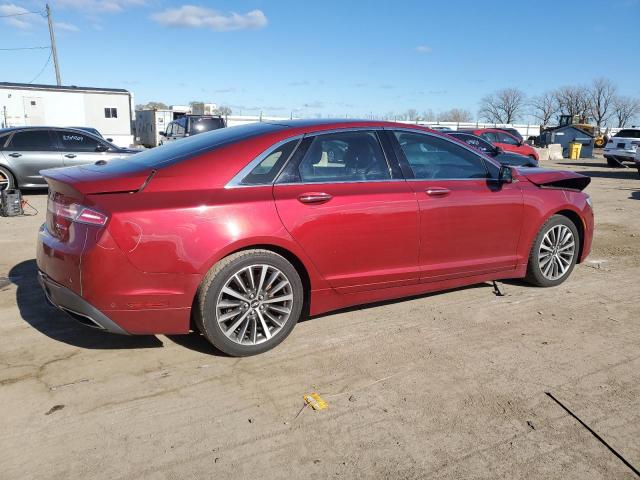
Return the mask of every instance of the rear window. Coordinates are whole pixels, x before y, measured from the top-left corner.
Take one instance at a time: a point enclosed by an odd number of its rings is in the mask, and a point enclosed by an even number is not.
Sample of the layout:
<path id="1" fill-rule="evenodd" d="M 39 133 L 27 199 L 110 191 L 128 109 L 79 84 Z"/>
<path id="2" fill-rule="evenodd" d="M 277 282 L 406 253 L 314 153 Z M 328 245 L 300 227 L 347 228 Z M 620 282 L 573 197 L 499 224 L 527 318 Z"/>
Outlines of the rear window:
<path id="1" fill-rule="evenodd" d="M 624 129 L 615 134 L 614 137 L 631 138 L 640 138 L 640 129 Z"/>
<path id="2" fill-rule="evenodd" d="M 202 153 L 268 133 L 276 132 L 286 127 L 282 125 L 265 123 L 255 123 L 251 124 L 221 129 L 185 138 L 175 142 L 171 142 L 162 146 L 147 150 L 127 158 L 129 162 L 133 161 L 154 168 L 177 163 Z"/>
<path id="3" fill-rule="evenodd" d="M 224 122 L 222 118 L 191 118 L 190 122 L 189 133 L 192 134 L 196 134 L 219 129 L 224 127 Z"/>

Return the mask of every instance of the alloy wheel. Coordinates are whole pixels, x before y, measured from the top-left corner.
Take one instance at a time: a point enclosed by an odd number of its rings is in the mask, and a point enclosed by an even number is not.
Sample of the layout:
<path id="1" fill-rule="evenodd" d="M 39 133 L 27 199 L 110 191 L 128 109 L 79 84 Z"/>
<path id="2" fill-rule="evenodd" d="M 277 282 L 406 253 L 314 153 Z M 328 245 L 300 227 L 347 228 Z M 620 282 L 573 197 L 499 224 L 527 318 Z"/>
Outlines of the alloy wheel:
<path id="1" fill-rule="evenodd" d="M 279 333 L 289 319 L 293 304 L 293 290 L 290 282 L 286 275 L 280 270 L 271 265 L 258 264 L 242 268 L 230 276 L 221 290 L 216 303 L 216 318 L 222 331 L 229 339 L 238 344 L 245 345 L 256 345 L 271 339 Z"/>
<path id="2" fill-rule="evenodd" d="M 10 179 L 7 174 L 5 174 L 1 169 L 0 172 L 0 191 L 4 190 L 8 188 L 10 184 Z"/>
<path id="3" fill-rule="evenodd" d="M 565 275 L 571 266 L 575 255 L 575 239 L 571 230 L 568 226 L 560 224 L 554 226 L 546 232 L 540 245 L 538 253 L 538 261 L 541 273 L 548 280 L 557 280 Z"/>

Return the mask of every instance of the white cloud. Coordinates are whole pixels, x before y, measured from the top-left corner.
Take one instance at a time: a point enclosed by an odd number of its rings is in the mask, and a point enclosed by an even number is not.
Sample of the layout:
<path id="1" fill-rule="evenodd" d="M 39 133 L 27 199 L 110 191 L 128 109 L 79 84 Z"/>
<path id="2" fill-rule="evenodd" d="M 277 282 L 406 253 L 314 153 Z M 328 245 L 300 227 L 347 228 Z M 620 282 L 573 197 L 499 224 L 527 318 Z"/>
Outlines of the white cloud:
<path id="1" fill-rule="evenodd" d="M 431 53 L 433 51 L 431 47 L 426 45 L 421 45 L 417 47 L 416 46 L 416 51 L 420 53 L 426 54 Z"/>
<path id="2" fill-rule="evenodd" d="M 257 29 L 262 28 L 267 25 L 267 18 L 261 10 L 253 10 L 244 14 L 239 14 L 233 12 L 226 14 L 208 8 L 189 5 L 183 5 L 182 7 L 173 9 L 167 9 L 151 16 L 152 20 L 166 26 L 175 27 L 202 28 L 210 28 L 216 31 L 226 31 L 246 29 Z"/>
<path id="3" fill-rule="evenodd" d="M 16 28 L 24 29 L 28 29 L 32 27 L 34 23 L 40 23 L 44 21 L 41 15 L 29 13 L 30 10 L 14 4 L 2 4 L 0 7 L 0 16 L 6 16 L 2 19 L 4 23 Z"/>
<path id="4" fill-rule="evenodd" d="M 56 5 L 65 8 L 70 8 L 81 11 L 86 14 L 91 14 L 96 12 L 107 13 L 115 13 L 123 11 L 127 7 L 145 5 L 145 0 L 57 0 Z"/>
<path id="5" fill-rule="evenodd" d="M 54 25 L 56 29 L 72 32 L 76 32 L 80 30 L 79 29 L 76 25 L 64 22 L 55 22 Z"/>

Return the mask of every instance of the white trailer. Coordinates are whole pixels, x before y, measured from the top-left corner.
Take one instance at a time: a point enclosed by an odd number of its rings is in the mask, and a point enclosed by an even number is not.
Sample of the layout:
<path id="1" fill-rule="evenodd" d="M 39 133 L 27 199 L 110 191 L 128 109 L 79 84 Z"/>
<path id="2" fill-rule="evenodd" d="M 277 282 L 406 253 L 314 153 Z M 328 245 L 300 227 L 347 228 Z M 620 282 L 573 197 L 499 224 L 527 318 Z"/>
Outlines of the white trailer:
<path id="1" fill-rule="evenodd" d="M 158 146 L 161 139 L 160 132 L 165 131 L 167 126 L 170 122 L 179 118 L 185 115 L 189 112 L 189 107 L 173 106 L 169 109 L 151 109 L 137 110 L 135 113 L 135 123 L 134 127 L 136 140 L 136 144 L 151 148 Z"/>
<path id="2" fill-rule="evenodd" d="M 129 91 L 122 89 L 66 86 L 40 85 L 0 82 L 0 127 L 23 126 L 90 127 L 97 129 L 105 138 L 111 138 L 116 145 L 124 147 L 130 146 L 133 142 L 132 127 L 133 107 L 133 96 Z"/>

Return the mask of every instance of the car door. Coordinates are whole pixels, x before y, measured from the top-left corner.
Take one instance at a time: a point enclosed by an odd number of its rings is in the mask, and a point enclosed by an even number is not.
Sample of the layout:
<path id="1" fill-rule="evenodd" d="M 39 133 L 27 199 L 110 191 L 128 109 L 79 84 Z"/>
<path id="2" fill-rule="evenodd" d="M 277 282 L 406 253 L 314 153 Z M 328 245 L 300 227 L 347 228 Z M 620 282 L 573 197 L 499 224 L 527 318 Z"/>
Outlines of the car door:
<path id="1" fill-rule="evenodd" d="M 77 130 L 64 130 L 54 130 L 53 132 L 57 139 L 59 148 L 62 155 L 64 166 L 73 166 L 94 163 L 99 160 L 108 158 L 107 153 L 109 149 L 108 145 L 96 137 L 88 133 Z"/>
<path id="2" fill-rule="evenodd" d="M 273 191 L 277 209 L 284 226 L 295 240 L 305 251 L 321 274 L 341 294 L 418 283 L 418 207 L 415 194 L 401 175 L 398 164 L 390 166 L 381 145 L 377 131 L 349 131 L 313 135 L 305 138 L 274 186 Z M 335 157 L 335 150 L 341 151 L 341 159 Z"/>
<path id="3" fill-rule="evenodd" d="M 492 180 L 497 177 L 498 167 L 471 149 L 440 136 L 426 133 L 397 130 L 393 132 L 392 141 L 396 142 L 396 149 L 408 177 L 414 177 L 408 182 L 417 195 L 420 214 L 420 253 L 419 257 L 421 282 L 428 282 L 516 268 L 516 254 L 521 226 L 523 203 L 522 195 L 517 183 L 500 184 Z"/>
<path id="4" fill-rule="evenodd" d="M 517 153 L 524 153 L 519 140 L 511 135 L 507 133 L 503 132 L 495 132 L 497 142 L 505 151 L 509 151 Z"/>
<path id="5" fill-rule="evenodd" d="M 9 140 L 2 153 L 17 178 L 18 184 L 22 186 L 47 186 L 39 171 L 45 169 L 63 167 L 63 162 L 60 153 L 55 146 L 55 140 L 48 129 L 28 129 L 15 132 Z"/>

